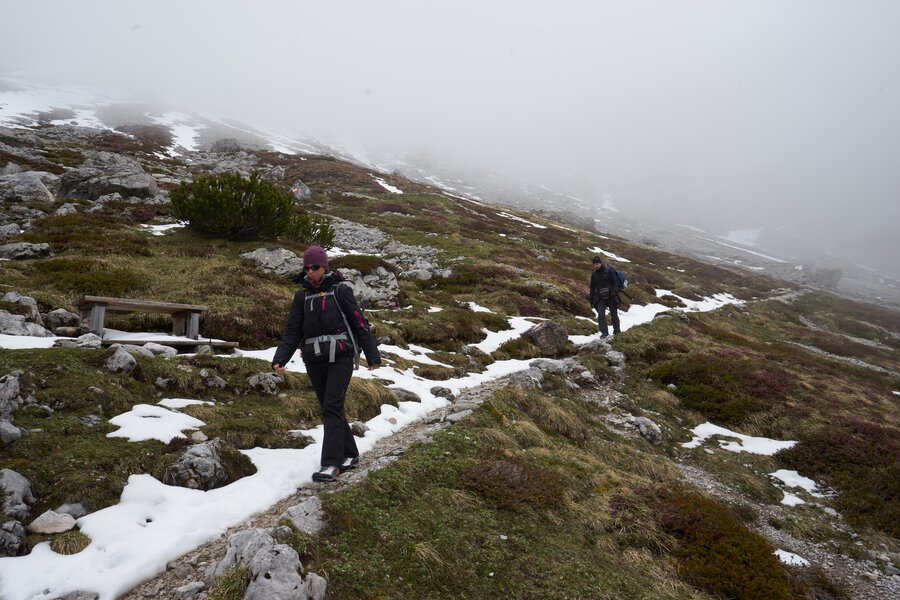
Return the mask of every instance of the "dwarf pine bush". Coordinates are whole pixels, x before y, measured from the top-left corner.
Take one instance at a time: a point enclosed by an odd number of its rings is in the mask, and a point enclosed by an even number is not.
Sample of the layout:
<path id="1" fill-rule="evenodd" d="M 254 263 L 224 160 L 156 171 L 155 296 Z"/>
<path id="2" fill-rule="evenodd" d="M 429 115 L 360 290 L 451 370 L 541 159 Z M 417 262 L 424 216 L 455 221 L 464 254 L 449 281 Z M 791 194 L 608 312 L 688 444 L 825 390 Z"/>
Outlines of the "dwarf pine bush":
<path id="1" fill-rule="evenodd" d="M 296 212 L 292 197 L 261 177 L 259 172 L 254 171 L 248 179 L 237 173 L 210 174 L 196 177 L 191 183 L 184 183 L 172 193 L 171 200 L 176 217 L 189 222 L 190 227 L 210 236 L 235 240 L 287 238 L 306 244 L 316 243 L 326 248 L 333 246 L 334 232 L 328 221 L 317 219 L 301 212 Z"/>

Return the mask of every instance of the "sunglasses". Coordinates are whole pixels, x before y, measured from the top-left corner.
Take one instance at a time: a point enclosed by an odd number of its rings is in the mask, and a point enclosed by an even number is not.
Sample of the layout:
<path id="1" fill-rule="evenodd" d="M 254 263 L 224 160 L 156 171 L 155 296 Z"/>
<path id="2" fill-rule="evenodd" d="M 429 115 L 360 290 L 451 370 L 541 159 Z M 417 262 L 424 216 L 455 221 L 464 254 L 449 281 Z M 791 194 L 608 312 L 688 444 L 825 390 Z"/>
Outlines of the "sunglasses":
<path id="1" fill-rule="evenodd" d="M 303 272 L 316 271 L 325 267 L 318 265 L 305 265 L 303 268 Z"/>

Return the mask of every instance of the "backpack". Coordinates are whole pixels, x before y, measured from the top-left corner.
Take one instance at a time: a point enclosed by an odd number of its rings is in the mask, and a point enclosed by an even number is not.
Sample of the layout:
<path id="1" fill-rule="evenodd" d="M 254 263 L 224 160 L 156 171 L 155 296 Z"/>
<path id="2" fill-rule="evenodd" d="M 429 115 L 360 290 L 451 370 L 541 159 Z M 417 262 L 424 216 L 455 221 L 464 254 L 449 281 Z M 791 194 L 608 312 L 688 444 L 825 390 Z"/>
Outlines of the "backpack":
<path id="1" fill-rule="evenodd" d="M 624 272 L 617 270 L 613 269 L 614 272 L 617 278 L 619 289 L 622 290 L 626 289 L 628 285 L 628 281 Z"/>

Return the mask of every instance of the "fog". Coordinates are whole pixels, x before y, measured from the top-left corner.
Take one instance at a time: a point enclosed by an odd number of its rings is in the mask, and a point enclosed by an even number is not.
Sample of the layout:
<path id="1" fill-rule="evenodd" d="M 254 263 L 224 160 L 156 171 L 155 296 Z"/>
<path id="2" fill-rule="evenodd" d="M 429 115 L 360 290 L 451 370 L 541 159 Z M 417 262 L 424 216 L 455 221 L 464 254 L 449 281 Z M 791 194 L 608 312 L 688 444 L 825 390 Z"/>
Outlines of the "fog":
<path id="1" fill-rule="evenodd" d="M 892 0 L 602 1 L 379 1 L 305 2 L 163 1 L 19 2 L 0 0 L 0 72 L 37 73 L 67 83 L 116 88 L 143 98 L 153 98 L 229 115 L 255 125 L 312 136 L 332 145 L 443 163 L 463 172 L 493 172 L 601 204 L 606 194 L 623 215 L 691 225 L 717 232 L 763 227 L 819 243 L 839 256 L 899 276 L 896 230 L 900 219 L 900 3 Z"/>

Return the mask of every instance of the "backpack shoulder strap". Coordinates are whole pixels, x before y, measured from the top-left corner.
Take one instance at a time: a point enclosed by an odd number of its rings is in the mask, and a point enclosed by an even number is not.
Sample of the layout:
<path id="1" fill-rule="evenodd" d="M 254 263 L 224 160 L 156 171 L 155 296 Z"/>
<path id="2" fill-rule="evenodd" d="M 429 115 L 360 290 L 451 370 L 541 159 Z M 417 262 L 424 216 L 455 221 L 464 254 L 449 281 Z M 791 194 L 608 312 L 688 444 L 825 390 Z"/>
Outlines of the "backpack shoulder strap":
<path id="1" fill-rule="evenodd" d="M 354 350 L 355 369 L 359 368 L 360 358 L 360 353 L 358 344 L 350 326 L 347 318 L 337 298 L 336 291 L 339 287 L 345 284 L 345 282 L 341 281 L 330 291 L 325 294 L 333 297 L 344 322 L 346 331 L 349 336 L 353 346 Z"/>

